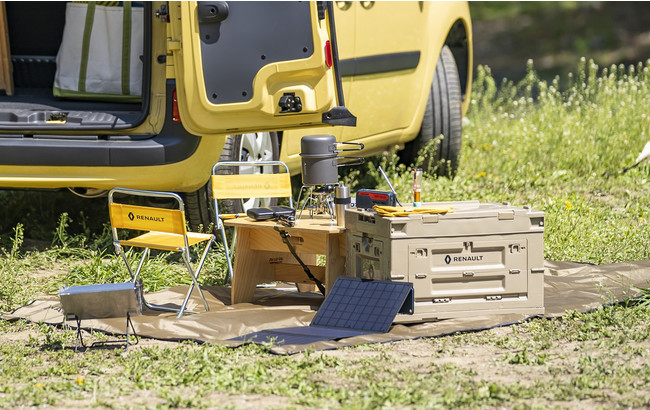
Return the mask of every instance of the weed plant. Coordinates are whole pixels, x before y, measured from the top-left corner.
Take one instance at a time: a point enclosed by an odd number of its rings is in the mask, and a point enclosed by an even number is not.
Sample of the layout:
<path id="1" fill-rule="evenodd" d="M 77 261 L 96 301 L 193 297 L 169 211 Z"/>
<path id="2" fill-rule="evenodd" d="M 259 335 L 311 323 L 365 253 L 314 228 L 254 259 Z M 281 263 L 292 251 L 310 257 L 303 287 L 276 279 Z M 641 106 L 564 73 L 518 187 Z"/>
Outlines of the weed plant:
<path id="1" fill-rule="evenodd" d="M 539 319 L 504 329 L 383 345 L 358 347 L 335 353 L 307 353 L 293 357 L 272 356 L 264 346 L 248 346 L 233 350 L 222 346 L 185 343 L 168 347 L 143 347 L 127 352 L 94 350 L 77 356 L 68 348 L 74 339 L 72 332 L 33 324 L 0 322 L 0 332 L 7 335 L 29 332 L 29 340 L 0 343 L 0 406 L 115 407 L 285 407 L 289 406 L 367 408 L 416 407 L 420 408 L 477 407 L 650 407 L 650 370 L 648 342 L 649 299 L 647 290 L 642 300 L 604 307 L 589 313 L 570 312 L 557 320 Z M 643 165 L 623 174 L 619 171 L 632 164 L 649 138 L 650 61 L 630 67 L 600 67 L 584 59 L 562 90 L 559 77 L 549 83 L 539 79 L 531 63 L 523 81 L 495 84 L 488 67 L 478 67 L 465 126 L 460 168 L 454 179 L 425 175 L 422 194 L 425 201 L 474 200 L 529 205 L 546 213 L 545 252 L 546 259 L 606 263 L 650 258 L 648 222 L 650 167 Z M 2 238 L 0 309 L 8 310 L 26 302 L 29 296 L 51 292 L 62 283 L 75 284 L 125 280 L 126 271 L 111 252 L 109 235 L 100 228 L 87 233 L 77 225 L 73 232 L 67 214 L 47 232 L 54 246 L 44 252 L 28 251 L 24 245 L 24 227 L 17 223 Z M 352 187 L 389 189 L 376 167 L 383 166 L 404 204 L 411 198 L 410 166 L 400 165 L 394 152 L 388 151 L 345 175 L 345 182 Z M 156 254 L 147 265 L 149 290 L 167 286 L 181 274 L 177 261 Z M 222 251 L 210 253 L 202 283 L 222 283 L 225 272 Z M 58 274 L 39 279 L 32 273 L 58 266 Z M 417 342 L 426 349 L 412 351 Z M 485 356 L 471 355 L 478 348 Z"/>
<path id="2" fill-rule="evenodd" d="M 561 90 L 559 76 L 549 83 L 538 78 L 531 61 L 526 76 L 520 83 L 504 82 L 497 87 L 488 67 L 478 67 L 468 114 L 465 120 L 461 164 L 456 178 L 439 178 L 426 174 L 422 184 L 422 196 L 424 201 L 449 201 L 478 200 L 484 202 L 508 202 L 518 206 L 529 205 L 546 213 L 545 228 L 545 258 L 552 260 L 570 260 L 600 264 L 650 258 L 650 249 L 647 244 L 650 233 L 648 222 L 650 210 L 650 167 L 644 164 L 622 175 L 621 170 L 632 164 L 650 137 L 650 113 L 647 102 L 650 95 L 650 61 L 629 67 L 615 66 L 601 69 L 592 62 L 581 59 L 577 74 L 570 76 L 568 89 Z M 410 168 L 399 163 L 393 151 L 370 160 L 364 169 L 357 169 L 347 174 L 346 181 L 354 189 L 376 183 L 380 189 L 389 189 L 377 169 L 378 164 L 386 171 L 402 202 L 407 203 L 412 198 Z M 424 151 L 421 155 L 420 162 L 431 153 Z"/>

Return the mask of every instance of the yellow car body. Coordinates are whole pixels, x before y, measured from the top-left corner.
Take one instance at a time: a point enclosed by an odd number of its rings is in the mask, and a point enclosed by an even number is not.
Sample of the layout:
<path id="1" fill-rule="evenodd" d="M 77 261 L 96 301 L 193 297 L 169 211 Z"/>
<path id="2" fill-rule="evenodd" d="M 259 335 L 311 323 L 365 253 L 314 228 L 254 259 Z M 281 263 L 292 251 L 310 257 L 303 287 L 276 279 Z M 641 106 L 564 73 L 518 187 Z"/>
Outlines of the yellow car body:
<path id="1" fill-rule="evenodd" d="M 335 14 L 340 58 L 343 63 L 352 59 L 373 56 L 387 56 L 420 52 L 418 67 L 385 72 L 342 76 L 346 105 L 358 119 L 356 127 L 337 127 L 330 129 L 295 130 L 284 132 L 282 143 L 281 158 L 293 170 L 298 172 L 300 168 L 300 138 L 307 132 L 311 134 L 334 134 L 338 141 L 359 142 L 365 144 L 364 155 L 372 155 L 414 139 L 419 132 L 437 60 L 442 48 L 455 28 L 465 36 L 465 49 L 459 51 L 460 56 L 465 55 L 461 69 L 465 70 L 464 78 L 461 78 L 463 93 L 462 113 L 468 109 L 472 74 L 472 36 L 469 8 L 467 2 L 384 2 L 336 2 Z"/>
<path id="2" fill-rule="evenodd" d="M 338 141 L 365 143 L 364 155 L 371 155 L 386 148 L 415 139 L 420 129 L 438 57 L 444 45 L 450 47 L 457 61 L 464 100 L 463 110 L 467 108 L 472 73 L 471 22 L 467 2 L 257 2 L 144 2 L 144 77 L 149 84 L 138 107 L 143 114 L 131 123 L 127 120 L 101 123 L 101 116 L 89 116 L 101 125 L 85 124 L 89 115 L 60 107 L 61 101 L 44 97 L 47 104 L 35 105 L 31 110 L 39 115 L 35 121 L 16 122 L 12 96 L 0 97 L 0 188 L 74 188 L 91 191 L 118 187 L 190 193 L 205 187 L 213 164 L 217 162 L 229 135 L 268 131 L 282 131 L 280 156 L 296 174 L 300 169 L 300 137 L 311 134 L 334 134 Z M 24 29 L 11 23 L 31 14 L 29 2 L 7 2 L 8 33 L 12 41 L 12 54 L 29 52 L 29 44 L 19 44 Z M 55 12 L 49 14 L 55 38 L 63 24 L 53 16 L 60 15 L 65 5 L 59 2 L 48 2 Z M 32 59 L 14 55 L 14 72 Z M 52 50 L 43 60 L 53 61 Z M 20 102 L 31 104 L 27 94 Z M 15 99 L 20 97 L 22 88 L 18 87 Z M 180 122 L 173 121 L 172 116 L 180 117 Z"/>

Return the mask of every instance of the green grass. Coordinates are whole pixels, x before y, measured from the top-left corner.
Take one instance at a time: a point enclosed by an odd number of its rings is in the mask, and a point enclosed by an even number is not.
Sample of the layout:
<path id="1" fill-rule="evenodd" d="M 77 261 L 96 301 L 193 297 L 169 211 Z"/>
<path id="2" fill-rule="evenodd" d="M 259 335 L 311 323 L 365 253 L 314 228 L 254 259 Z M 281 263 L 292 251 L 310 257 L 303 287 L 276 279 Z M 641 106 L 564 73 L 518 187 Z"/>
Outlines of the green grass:
<path id="1" fill-rule="evenodd" d="M 0 406 L 195 407 L 294 407 L 391 408 L 506 407 L 511 408 L 650 407 L 650 327 L 650 305 L 647 297 L 639 302 L 606 306 L 589 313 L 570 312 L 557 320 L 537 319 L 512 327 L 431 339 L 350 348 L 335 352 L 314 352 L 288 357 L 271 355 L 265 346 L 248 346 L 236 349 L 189 343 L 134 348 L 125 353 L 119 350 L 92 350 L 84 354 L 73 354 L 74 332 L 35 324 L 0 322 L 3 343 L 0 347 Z M 601 71 L 585 60 L 564 90 L 559 89 L 560 78 L 548 83 L 538 79 L 531 66 L 524 81 L 496 86 L 486 67 L 478 70 L 464 132 L 461 166 L 455 179 L 426 176 L 423 186 L 424 201 L 474 200 L 529 205 L 546 213 L 545 254 L 546 259 L 607 263 L 649 258 L 650 167 L 643 165 L 624 174 L 617 173 L 631 164 L 650 137 L 650 61 L 633 67 L 611 67 Z M 63 283 L 73 284 L 125 280 L 126 272 L 112 254 L 102 224 L 88 231 L 64 215 L 39 238 L 54 244 L 43 251 L 27 251 L 21 226 L 6 230 L 2 239 L 0 307 L 5 311 L 24 304 L 35 295 L 52 293 Z M 387 188 L 376 168 L 382 164 L 404 202 L 411 196 L 408 168 L 398 164 L 395 153 L 389 151 L 346 175 L 348 185 Z M 183 275 L 177 261 L 157 254 L 148 265 L 150 291 L 168 285 Z M 222 284 L 224 267 L 220 252 L 212 252 L 202 282 Z M 54 269 L 56 274 L 34 275 L 35 271 Z M 28 232 L 37 232 L 33 222 Z"/>
<path id="2" fill-rule="evenodd" d="M 583 60 L 577 74 L 572 77 L 572 86 L 564 91 L 559 89 L 559 78 L 550 83 L 538 79 L 531 65 L 525 79 L 518 84 L 506 83 L 497 88 L 487 68 L 479 67 L 464 132 L 460 169 L 455 179 L 427 177 L 423 183 L 423 199 L 429 201 L 477 200 L 487 202 L 509 202 L 515 205 L 529 205 L 546 213 L 545 258 L 552 260 L 572 260 L 600 263 L 645 259 L 650 258 L 650 249 L 646 244 L 650 234 L 648 219 L 650 215 L 650 166 L 643 165 L 622 175 L 617 172 L 632 164 L 650 137 L 650 109 L 646 108 L 650 92 L 650 62 L 632 67 L 612 67 L 600 70 L 592 63 Z M 369 183 L 377 183 L 381 189 L 389 189 L 375 168 L 382 165 L 403 201 L 412 197 L 410 175 L 405 166 L 399 164 L 391 152 L 368 163 L 368 169 L 352 171 L 348 176 L 348 183 L 353 187 Z"/>
<path id="3" fill-rule="evenodd" d="M 130 397 L 129 405 L 144 406 L 156 403 L 163 407 L 227 407 L 221 396 L 262 398 L 260 405 L 275 403 L 282 406 L 364 408 L 414 406 L 424 408 L 495 406 L 571 406 L 579 401 L 594 400 L 605 407 L 622 406 L 642 407 L 650 404 L 650 394 L 645 387 L 650 380 L 650 363 L 647 359 L 650 309 L 611 305 L 588 314 L 572 313 L 558 320 L 537 319 L 515 327 L 506 335 L 493 332 L 469 333 L 418 342 L 418 355 L 411 355 L 405 342 L 345 349 L 337 354 L 314 352 L 290 357 L 270 355 L 264 347 L 250 345 L 233 350 L 222 346 L 185 343 L 170 347 L 144 347 L 125 354 L 119 350 L 92 350 L 82 354 L 56 348 L 57 343 L 72 345 L 72 332 L 55 334 L 50 327 L 24 324 L 4 325 L 6 331 L 29 330 L 37 336 L 26 342 L 0 344 L 1 369 L 5 379 L 0 389 L 0 405 L 10 406 L 61 405 L 99 405 L 121 408 L 118 396 Z M 479 349 L 490 351 L 489 358 L 478 358 L 492 366 L 487 369 L 464 364 L 462 360 L 477 360 L 469 353 Z"/>

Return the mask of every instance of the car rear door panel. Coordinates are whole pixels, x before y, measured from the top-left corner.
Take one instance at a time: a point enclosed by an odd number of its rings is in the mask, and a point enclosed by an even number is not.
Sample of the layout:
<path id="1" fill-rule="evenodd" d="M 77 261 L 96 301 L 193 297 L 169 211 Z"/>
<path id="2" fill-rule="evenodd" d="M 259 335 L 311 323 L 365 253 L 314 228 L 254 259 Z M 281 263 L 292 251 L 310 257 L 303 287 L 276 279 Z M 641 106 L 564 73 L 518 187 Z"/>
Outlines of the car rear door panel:
<path id="1" fill-rule="evenodd" d="M 170 8 L 172 26 L 170 43 L 177 85 L 178 105 L 182 122 L 187 130 L 197 135 L 228 134 L 250 131 L 275 130 L 322 125 L 326 114 L 338 105 L 336 70 L 327 64 L 327 43 L 335 47 L 335 39 L 330 36 L 329 15 L 314 2 L 177 2 Z"/>

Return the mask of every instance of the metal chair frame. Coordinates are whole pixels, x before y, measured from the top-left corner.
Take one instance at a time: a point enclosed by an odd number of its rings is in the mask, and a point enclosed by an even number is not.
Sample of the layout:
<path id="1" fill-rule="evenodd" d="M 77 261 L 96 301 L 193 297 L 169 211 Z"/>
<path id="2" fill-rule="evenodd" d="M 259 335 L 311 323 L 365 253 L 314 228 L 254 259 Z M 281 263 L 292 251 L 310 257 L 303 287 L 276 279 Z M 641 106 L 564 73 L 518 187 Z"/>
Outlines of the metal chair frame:
<path id="1" fill-rule="evenodd" d="M 138 190 L 122 188 L 114 188 L 109 193 L 108 197 L 109 209 L 111 204 L 121 204 L 113 200 L 116 193 L 135 196 L 172 199 L 177 202 L 179 211 L 183 214 L 183 234 L 173 233 L 183 237 L 183 246 L 174 248 L 160 249 L 172 252 L 180 252 L 184 263 L 192 282 L 180 308 L 175 308 L 148 303 L 143 296 L 143 304 L 150 309 L 163 311 L 178 312 L 177 318 L 182 317 L 183 313 L 198 313 L 186 309 L 192 291 L 196 288 L 205 308 L 205 312 L 209 311 L 209 306 L 197 280 L 201 271 L 210 248 L 215 239 L 214 235 L 208 234 L 198 234 L 186 231 L 184 214 L 185 208 L 182 198 L 178 194 L 167 192 Z M 111 220 L 111 229 L 113 237 L 113 243 L 116 251 L 121 257 L 126 265 L 133 282 L 137 281 L 145 261 L 150 253 L 150 249 L 156 249 L 155 243 L 149 243 L 148 247 L 144 242 L 140 244 L 127 243 L 132 240 L 123 240 L 118 239 L 118 230 Z M 191 262 L 189 234 L 194 234 L 194 244 L 207 241 L 206 245 L 198 262 L 193 267 Z M 144 248 L 142 252 L 136 269 L 134 271 L 124 251 L 123 245 L 134 247 Z M 166 208 L 152 207 L 145 207 L 155 210 Z M 127 227 L 121 229 L 134 230 Z M 155 230 L 148 233 L 157 233 Z"/>
<path id="2" fill-rule="evenodd" d="M 222 239 L 230 278 L 231 283 L 234 276 L 231 253 L 234 249 L 235 238 L 233 238 L 233 244 L 229 250 L 223 219 L 230 217 L 237 217 L 240 215 L 234 214 L 220 214 L 218 201 L 225 198 L 217 198 L 214 194 L 214 189 L 212 189 L 212 196 L 214 204 L 215 216 L 215 222 L 221 234 Z M 230 167 L 236 167 L 255 166 L 259 167 L 268 166 L 281 166 L 290 177 L 289 167 L 283 161 L 220 161 L 213 165 L 212 172 L 212 177 L 222 174 L 216 174 L 217 168 Z M 290 187 L 286 196 L 254 196 L 257 198 L 289 198 L 290 207 L 294 207 L 291 189 Z M 267 174 L 252 174 L 262 176 Z M 282 174 L 278 172 L 273 172 L 273 174 Z M 244 196 L 238 198 L 243 201 Z"/>

